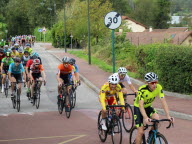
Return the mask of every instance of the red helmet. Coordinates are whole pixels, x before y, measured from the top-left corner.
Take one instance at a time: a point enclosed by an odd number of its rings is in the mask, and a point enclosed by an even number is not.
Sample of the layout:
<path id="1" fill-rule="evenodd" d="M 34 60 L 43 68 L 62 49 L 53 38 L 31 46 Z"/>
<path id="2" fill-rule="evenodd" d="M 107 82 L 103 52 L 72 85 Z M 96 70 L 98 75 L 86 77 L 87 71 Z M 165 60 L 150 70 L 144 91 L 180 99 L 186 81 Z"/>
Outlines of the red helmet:
<path id="1" fill-rule="evenodd" d="M 33 62 L 35 64 L 40 64 L 40 60 L 38 59 L 34 59 Z"/>

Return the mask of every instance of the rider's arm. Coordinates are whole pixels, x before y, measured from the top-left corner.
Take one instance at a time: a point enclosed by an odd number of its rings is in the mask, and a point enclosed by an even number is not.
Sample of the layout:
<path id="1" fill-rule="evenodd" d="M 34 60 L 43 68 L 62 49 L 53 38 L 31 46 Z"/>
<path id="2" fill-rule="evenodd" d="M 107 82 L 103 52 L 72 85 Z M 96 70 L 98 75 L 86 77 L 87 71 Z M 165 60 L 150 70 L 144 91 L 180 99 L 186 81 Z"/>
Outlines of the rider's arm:
<path id="1" fill-rule="evenodd" d="M 58 71 L 56 75 L 56 77 L 59 84 L 60 81 L 60 70 L 58 68 Z"/>
<path id="2" fill-rule="evenodd" d="M 3 69 L 3 64 L 5 63 L 1 62 L 1 68 L 0 66 L 1 69 L 1 73 Z"/>
<path id="3" fill-rule="evenodd" d="M 71 73 L 72 75 L 72 79 L 74 84 L 76 84 L 76 80 L 73 69 Z"/>
<path id="4" fill-rule="evenodd" d="M 43 76 L 44 81 L 46 81 L 46 76 L 44 71 L 45 70 L 41 71 L 41 75 Z"/>
<path id="5" fill-rule="evenodd" d="M 160 98 L 162 103 L 163 108 L 168 119 L 170 119 L 169 110 L 167 103 L 164 97 L 162 98 Z"/>
<path id="6" fill-rule="evenodd" d="M 121 105 L 125 105 L 123 95 L 122 91 L 120 91 L 118 92 L 119 100 Z"/>
<path id="7" fill-rule="evenodd" d="M 138 92 L 137 91 L 133 85 L 134 84 L 129 84 L 130 89 L 134 92 Z"/>
<path id="8" fill-rule="evenodd" d="M 142 115 L 144 119 L 147 119 L 148 117 L 144 108 L 144 100 L 139 100 L 139 108 Z"/>
<path id="9" fill-rule="evenodd" d="M 101 105 L 103 110 L 106 110 L 106 105 L 105 101 L 106 95 L 105 91 L 101 90 L 100 95 L 100 99 Z"/>

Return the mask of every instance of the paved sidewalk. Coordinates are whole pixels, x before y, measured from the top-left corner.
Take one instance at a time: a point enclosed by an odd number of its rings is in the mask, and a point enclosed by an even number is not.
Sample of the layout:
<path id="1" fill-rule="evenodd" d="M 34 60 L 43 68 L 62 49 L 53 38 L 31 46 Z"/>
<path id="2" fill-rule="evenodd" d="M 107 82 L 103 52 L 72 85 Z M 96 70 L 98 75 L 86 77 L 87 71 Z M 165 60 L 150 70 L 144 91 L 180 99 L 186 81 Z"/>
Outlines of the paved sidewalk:
<path id="1" fill-rule="evenodd" d="M 94 90 L 99 93 L 99 90 L 102 85 L 106 82 L 111 73 L 105 72 L 96 66 L 92 65 L 89 65 L 88 62 L 75 56 L 68 53 L 65 53 L 63 49 L 52 48 L 51 44 L 47 43 L 43 44 L 43 42 L 41 46 L 45 47 L 49 52 L 60 60 L 65 56 L 66 56 L 77 59 L 76 60 L 76 62 L 79 67 L 80 75 L 82 80 Z M 169 106 L 170 112 L 172 116 L 183 119 L 192 120 L 192 110 L 191 112 L 192 104 L 192 98 L 186 95 L 177 94 L 177 93 L 166 92 L 166 99 Z M 161 104 L 159 98 L 157 98 L 154 103 L 153 106 L 158 109 L 159 113 L 163 114 L 163 112 Z M 143 83 L 134 79 L 131 79 L 134 86 L 137 88 Z M 129 103 L 132 104 L 133 104 L 134 97 L 129 97 Z M 131 94 L 132 91 L 127 87 Z"/>

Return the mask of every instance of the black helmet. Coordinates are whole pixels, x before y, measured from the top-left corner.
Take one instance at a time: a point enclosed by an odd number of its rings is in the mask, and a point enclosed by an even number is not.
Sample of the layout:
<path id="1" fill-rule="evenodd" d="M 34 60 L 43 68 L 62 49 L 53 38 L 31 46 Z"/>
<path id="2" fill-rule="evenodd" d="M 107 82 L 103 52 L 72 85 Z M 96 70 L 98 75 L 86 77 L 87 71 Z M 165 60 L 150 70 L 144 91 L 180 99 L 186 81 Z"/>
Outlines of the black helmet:
<path id="1" fill-rule="evenodd" d="M 76 61 L 76 60 L 72 58 L 69 60 L 69 64 L 74 65 Z"/>
<path id="2" fill-rule="evenodd" d="M 29 54 L 29 52 L 28 51 L 24 51 L 24 54 Z"/>
<path id="3" fill-rule="evenodd" d="M 18 62 L 21 63 L 21 59 L 19 57 L 15 57 L 17 58 L 14 58 L 14 62 Z"/>
<path id="4" fill-rule="evenodd" d="M 39 58 L 35 55 L 31 56 L 31 59 L 35 59 Z"/>

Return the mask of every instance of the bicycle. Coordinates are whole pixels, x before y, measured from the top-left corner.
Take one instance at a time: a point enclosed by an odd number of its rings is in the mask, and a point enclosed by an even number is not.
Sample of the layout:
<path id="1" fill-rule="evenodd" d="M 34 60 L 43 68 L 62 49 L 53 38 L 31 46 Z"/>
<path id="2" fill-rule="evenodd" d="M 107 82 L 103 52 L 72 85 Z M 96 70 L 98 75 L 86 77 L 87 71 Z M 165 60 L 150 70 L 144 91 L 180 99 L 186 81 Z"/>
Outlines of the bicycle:
<path id="1" fill-rule="evenodd" d="M 76 103 L 76 93 L 77 85 L 75 88 L 74 85 L 72 85 L 72 89 L 71 100 L 71 104 L 72 108 L 74 108 Z"/>
<path id="2" fill-rule="evenodd" d="M 64 106 L 65 108 L 66 117 L 69 118 L 71 114 L 71 108 L 72 110 L 71 103 L 71 97 L 72 91 L 70 88 L 69 94 L 67 88 L 70 84 L 64 84 L 63 82 L 62 87 L 61 93 L 58 97 L 58 110 L 61 115 L 63 111 Z M 68 102 L 67 104 L 66 99 L 68 96 Z"/>
<path id="3" fill-rule="evenodd" d="M 154 127 L 153 128 L 153 129 L 150 133 L 149 138 L 148 136 L 148 140 L 146 140 L 145 133 L 143 134 L 142 139 L 142 144 L 168 144 L 168 142 L 164 135 L 159 132 L 158 130 L 158 126 L 157 124 L 164 121 L 168 121 L 170 122 L 168 126 L 166 127 L 167 129 L 171 127 L 171 124 L 173 127 L 173 123 L 171 123 L 170 119 L 164 119 L 158 120 L 152 119 L 154 120 L 150 121 L 154 123 L 152 125 L 148 125 L 144 126 L 144 130 L 145 130 L 150 126 Z M 129 139 L 130 144 L 135 144 L 136 135 L 137 133 L 137 128 L 135 127 L 131 130 L 130 135 L 130 141 Z"/>
<path id="4" fill-rule="evenodd" d="M 97 123 L 98 127 L 98 131 L 99 137 L 102 142 L 105 142 L 107 138 L 107 135 L 111 135 L 112 141 L 113 144 L 115 143 L 119 143 L 121 144 L 122 142 L 122 128 L 120 120 L 118 114 L 116 112 L 117 108 L 121 108 L 126 106 L 123 105 L 108 105 L 107 107 L 106 105 L 107 115 L 106 120 L 106 124 L 107 130 L 103 130 L 102 127 L 102 118 L 101 116 L 102 112 L 101 110 L 98 116 L 98 121 Z"/>
<path id="5" fill-rule="evenodd" d="M 32 102 L 33 106 L 36 105 L 36 109 L 38 109 L 40 104 L 40 97 L 41 93 L 40 88 L 40 82 L 42 81 L 38 80 L 35 80 L 35 82 L 33 96 L 31 99 L 32 99 Z M 45 86 L 45 81 L 44 84 Z"/>
<path id="6" fill-rule="evenodd" d="M 130 132 L 134 125 L 134 116 L 132 107 L 126 102 L 126 96 L 131 95 L 135 95 L 136 97 L 136 93 L 133 93 L 129 94 L 123 94 L 125 103 L 125 110 L 123 111 L 121 111 L 122 116 L 122 120 L 123 126 L 126 132 Z"/>
<path id="7" fill-rule="evenodd" d="M 8 97 L 9 81 L 8 74 L 7 72 L 6 72 L 5 82 L 4 87 L 5 96 Z"/>
<path id="8" fill-rule="evenodd" d="M 20 109 L 20 96 L 18 86 L 18 82 L 13 82 L 11 83 L 15 85 L 14 86 L 13 97 L 11 98 L 14 110 L 17 106 L 17 110 L 19 113 Z"/>

